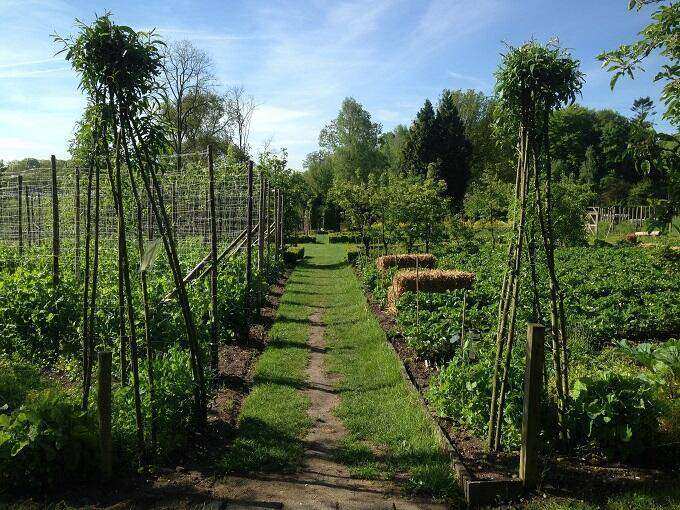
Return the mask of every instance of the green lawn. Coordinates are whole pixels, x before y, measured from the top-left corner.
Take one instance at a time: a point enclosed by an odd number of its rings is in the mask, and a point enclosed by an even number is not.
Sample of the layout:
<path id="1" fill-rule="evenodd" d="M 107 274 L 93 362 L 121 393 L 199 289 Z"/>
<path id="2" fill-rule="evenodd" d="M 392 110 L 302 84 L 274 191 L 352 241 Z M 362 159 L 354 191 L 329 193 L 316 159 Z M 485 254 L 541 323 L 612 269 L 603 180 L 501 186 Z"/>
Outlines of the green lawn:
<path id="1" fill-rule="evenodd" d="M 322 276 L 310 283 L 328 308 L 324 318 L 330 370 L 341 376 L 339 387 L 341 402 L 336 411 L 349 430 L 350 434 L 337 454 L 338 459 L 349 466 L 352 473 L 363 478 L 396 477 L 406 480 L 406 488 L 416 493 L 429 493 L 439 497 L 451 497 L 457 494 L 448 459 L 441 449 L 435 432 L 421 405 L 418 397 L 403 380 L 399 366 L 400 362 L 389 346 L 385 335 L 367 304 L 359 284 L 351 268 L 345 264 L 345 247 L 337 244 L 316 244 L 305 248 L 313 264 L 328 264 Z"/>
<path id="2" fill-rule="evenodd" d="M 299 296 L 308 286 L 307 279 L 314 269 L 299 267 L 293 273 L 288 281 L 278 309 L 276 320 L 270 332 L 270 343 L 257 362 L 254 371 L 253 387 L 244 404 L 239 416 L 237 436 L 227 455 L 222 460 L 222 468 L 227 472 L 273 471 L 279 472 L 295 470 L 301 463 L 304 451 L 303 439 L 310 425 L 307 414 L 308 402 L 299 389 L 304 386 L 306 378 L 305 370 L 308 363 L 308 352 L 305 348 L 309 333 L 308 319 L 311 308 L 306 304 L 302 304 Z"/>

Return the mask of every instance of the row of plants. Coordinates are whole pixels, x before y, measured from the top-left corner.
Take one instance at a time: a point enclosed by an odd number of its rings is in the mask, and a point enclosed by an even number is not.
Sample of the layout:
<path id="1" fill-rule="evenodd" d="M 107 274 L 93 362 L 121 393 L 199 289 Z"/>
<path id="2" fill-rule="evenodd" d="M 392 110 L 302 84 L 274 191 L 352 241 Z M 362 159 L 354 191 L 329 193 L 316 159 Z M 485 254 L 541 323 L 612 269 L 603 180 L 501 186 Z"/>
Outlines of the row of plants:
<path id="1" fill-rule="evenodd" d="M 80 355 L 81 309 L 80 292 L 72 271 L 63 271 L 59 285 L 55 288 L 40 252 L 17 268 L 0 270 L 0 485 L 0 492 L 52 487 L 100 476 L 96 401 L 84 411 L 80 401 L 82 369 Z M 154 356 L 155 400 L 158 404 L 152 410 L 148 379 L 149 359 L 142 354 L 139 361 L 142 421 L 156 434 L 153 451 L 147 452 L 155 462 L 167 461 L 182 450 L 198 425 L 192 410 L 194 385 L 180 311 L 174 301 L 162 304 L 162 299 L 173 286 L 161 253 L 149 273 L 149 301 L 153 304 L 149 327 Z M 221 264 L 218 280 L 219 333 L 221 342 L 229 342 L 244 328 L 248 319 L 246 302 L 245 257 L 239 256 Z M 137 432 L 135 414 L 130 412 L 135 397 L 131 384 L 122 384 L 118 371 L 114 367 L 112 405 L 112 431 L 117 471 L 128 472 L 140 464 L 135 440 Z M 104 249 L 101 254 L 100 300 L 97 312 L 96 331 L 102 347 L 113 351 L 113 367 L 120 365 L 117 343 L 117 309 L 116 249 Z M 196 318 L 199 343 L 204 359 L 208 359 L 210 338 L 208 283 L 205 279 L 188 287 L 191 307 Z M 278 277 L 283 265 L 272 258 L 260 274 L 254 270 L 254 282 L 264 290 L 266 284 Z M 197 243 L 182 246 L 184 271 L 201 259 L 205 248 Z M 141 298 L 135 294 L 135 311 L 141 326 Z M 204 378 L 211 382 L 213 375 L 206 364 Z M 147 353 L 144 340 L 140 337 L 140 353 Z M 136 289 L 138 275 L 135 271 L 132 275 Z M 64 263 L 73 255 L 66 252 Z"/>
<path id="2" fill-rule="evenodd" d="M 655 376 L 653 361 L 642 365 L 629 351 L 623 352 L 617 342 L 625 339 L 667 356 L 677 351 L 677 340 L 680 330 L 680 304 L 677 300 L 680 277 L 677 257 L 665 250 L 643 250 L 631 247 L 573 247 L 557 249 L 555 255 L 559 278 L 563 285 L 569 329 L 570 372 L 572 377 L 570 388 L 571 409 L 568 418 L 573 441 L 580 445 L 594 444 L 612 455 L 625 456 L 647 451 L 657 442 L 665 444 L 673 441 L 660 439 L 664 434 L 677 435 L 680 431 L 672 427 L 678 406 L 666 389 L 676 369 L 658 370 L 667 379 Z M 440 415 L 452 418 L 482 438 L 488 430 L 491 383 L 489 375 L 493 370 L 498 300 L 505 263 L 504 248 L 478 240 L 471 231 L 460 239 L 435 250 L 440 268 L 452 268 L 475 272 L 477 278 L 474 286 L 465 296 L 462 290 L 438 294 L 406 294 L 398 302 L 397 323 L 407 342 L 420 356 L 438 367 L 428 397 Z M 504 445 L 512 449 L 518 445 L 521 424 L 524 351 L 523 335 L 519 333 L 511 354 L 511 366 L 504 420 Z M 380 274 L 373 258 L 359 256 L 357 263 L 365 288 L 384 304 L 395 269 Z M 544 399 L 544 440 L 556 444 L 557 422 L 550 345 L 546 345 L 546 388 L 551 388 Z M 517 310 L 518 331 L 523 331 L 534 310 L 528 273 L 520 290 L 520 305 Z M 539 300 L 543 313 L 547 315 L 548 288 L 539 288 Z M 465 300 L 465 340 L 461 346 L 461 322 Z"/>

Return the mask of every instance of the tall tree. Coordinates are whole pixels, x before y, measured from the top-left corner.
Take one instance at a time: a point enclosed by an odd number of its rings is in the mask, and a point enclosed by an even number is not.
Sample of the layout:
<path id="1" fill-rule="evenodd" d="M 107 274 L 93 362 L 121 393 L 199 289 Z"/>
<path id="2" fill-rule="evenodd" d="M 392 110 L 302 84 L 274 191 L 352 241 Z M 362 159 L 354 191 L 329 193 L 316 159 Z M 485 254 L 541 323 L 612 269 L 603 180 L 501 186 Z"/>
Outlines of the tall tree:
<path id="1" fill-rule="evenodd" d="M 246 93 L 245 88 L 241 85 L 237 85 L 230 88 L 226 94 L 226 112 L 228 121 L 234 132 L 234 138 L 238 145 L 237 146 L 242 153 L 249 153 L 249 148 L 248 142 L 250 131 L 250 127 L 253 115 L 259 105 L 252 96 Z"/>
<path id="2" fill-rule="evenodd" d="M 438 176 L 445 181 L 448 195 L 452 197 L 457 205 L 461 205 L 470 174 L 469 161 L 471 153 L 471 144 L 465 133 L 465 129 L 454 101 L 451 91 L 444 89 L 437 110 L 436 121 Z"/>
<path id="3" fill-rule="evenodd" d="M 372 122 L 370 114 L 358 101 L 351 97 L 344 100 L 337 118 L 323 128 L 319 137 L 319 144 L 322 150 L 332 156 L 334 169 L 336 177 L 355 182 L 367 183 L 369 176 L 384 167 L 384 162 L 379 150 L 378 139 L 381 132 L 380 124 Z"/>
<path id="4" fill-rule="evenodd" d="M 169 44 L 164 55 L 163 66 L 164 81 L 162 93 L 166 107 L 164 109 L 172 134 L 174 149 L 177 156 L 177 169 L 181 171 L 183 146 L 188 135 L 189 119 L 197 109 L 206 109 L 205 102 L 210 98 L 209 93 L 214 83 L 214 77 L 212 73 L 213 64 L 209 56 L 203 51 L 195 47 L 191 42 L 185 40 Z"/>
<path id="5" fill-rule="evenodd" d="M 412 173 L 423 175 L 427 174 L 427 169 L 430 164 L 436 162 L 437 154 L 437 134 L 436 117 L 434 109 L 429 99 L 426 100 L 409 129 L 409 135 L 404 148 L 404 154 L 403 158 L 407 169 Z"/>

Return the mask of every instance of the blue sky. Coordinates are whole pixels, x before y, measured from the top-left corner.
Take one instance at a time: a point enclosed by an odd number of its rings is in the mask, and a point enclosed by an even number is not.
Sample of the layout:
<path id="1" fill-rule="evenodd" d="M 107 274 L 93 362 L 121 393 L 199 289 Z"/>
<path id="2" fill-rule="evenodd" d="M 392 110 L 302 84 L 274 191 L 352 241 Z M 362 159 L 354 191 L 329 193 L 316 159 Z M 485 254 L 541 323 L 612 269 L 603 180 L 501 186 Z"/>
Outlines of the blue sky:
<path id="1" fill-rule="evenodd" d="M 316 149 L 319 130 L 336 115 L 343 97 L 354 96 L 386 130 L 410 121 L 427 97 L 435 99 L 443 88 L 474 88 L 490 93 L 503 42 L 518 44 L 532 37 L 543 41 L 555 36 L 580 59 L 587 79 L 581 102 L 590 107 L 617 109 L 627 115 L 634 98 L 649 94 L 657 103 L 661 87 L 650 80 L 657 61 L 649 62 L 648 72 L 634 81 L 621 80 L 613 93 L 609 88 L 609 77 L 594 58 L 599 52 L 630 40 L 649 20 L 649 10 L 639 13 L 626 11 L 627 0 L 445 0 L 414 1 L 396 0 L 351 1 L 184 1 L 162 0 L 132 1 L 0 0 L 0 159 L 9 160 L 29 156 L 67 155 L 68 141 L 83 106 L 76 77 L 62 58 L 53 56 L 58 48 L 52 41 L 51 33 L 68 34 L 74 32 L 74 17 L 90 21 L 96 12 L 112 11 L 117 21 L 140 29 L 155 28 L 166 39 L 187 39 L 206 51 L 216 63 L 215 73 L 222 88 L 241 83 L 261 104 L 254 117 L 250 141 L 256 153 L 268 139 L 273 147 L 288 147 L 290 164 L 297 169 L 307 153 Z M 661 129 L 671 129 L 666 123 L 658 122 Z"/>

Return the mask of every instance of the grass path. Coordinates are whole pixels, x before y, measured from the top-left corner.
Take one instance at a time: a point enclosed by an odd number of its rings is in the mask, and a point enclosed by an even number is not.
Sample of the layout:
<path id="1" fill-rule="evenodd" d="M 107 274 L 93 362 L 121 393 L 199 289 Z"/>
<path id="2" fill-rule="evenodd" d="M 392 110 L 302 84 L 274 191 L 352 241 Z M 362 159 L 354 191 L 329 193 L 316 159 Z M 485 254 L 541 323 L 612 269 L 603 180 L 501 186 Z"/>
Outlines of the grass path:
<path id="1" fill-rule="evenodd" d="M 270 343 L 255 366 L 253 387 L 241 411 L 237 436 L 230 451 L 222 460 L 221 467 L 227 474 L 215 493 L 240 501 L 278 501 L 285 505 L 303 503 L 309 508 L 419 508 L 445 508 L 434 503 L 432 497 L 456 502 L 454 485 L 447 459 L 440 449 L 436 435 L 417 397 L 402 378 L 398 360 L 387 344 L 384 333 L 367 305 L 357 279 L 345 261 L 345 249 L 342 245 L 306 244 L 306 262 L 296 268 L 288 281 L 270 336 Z"/>

